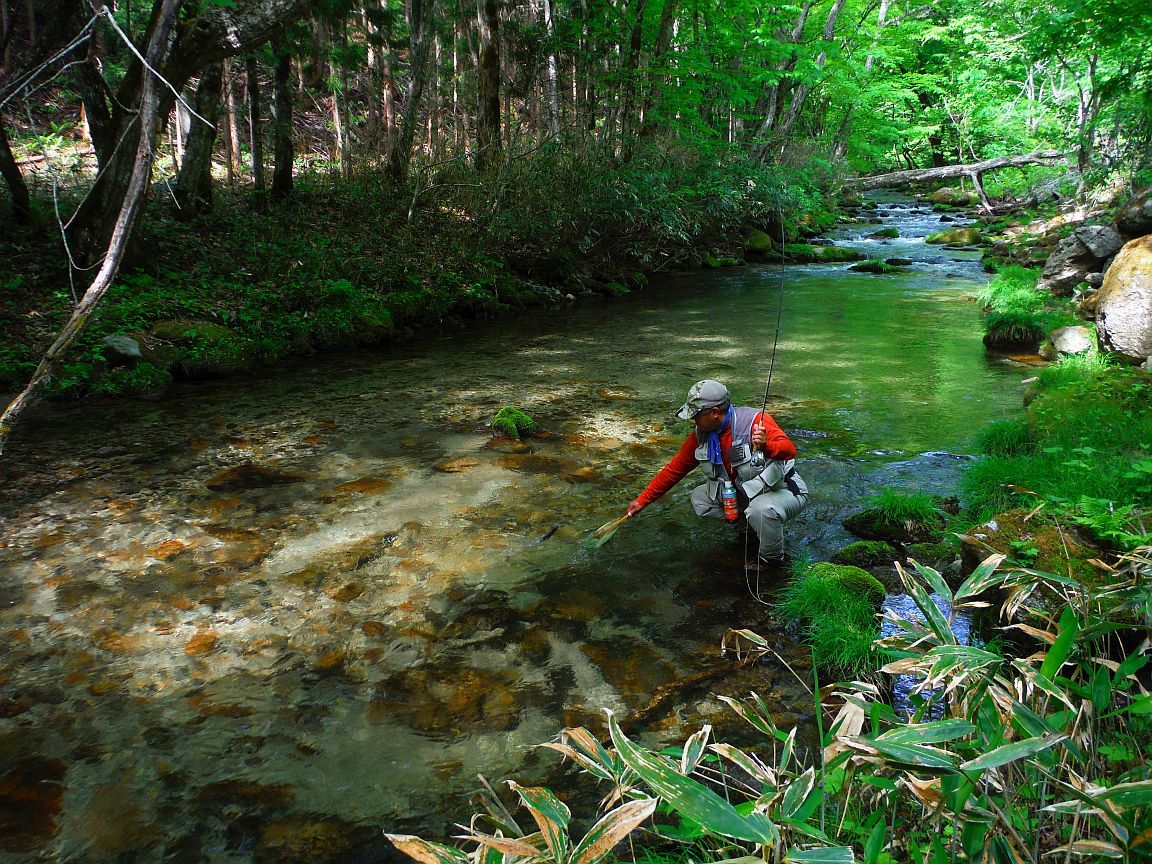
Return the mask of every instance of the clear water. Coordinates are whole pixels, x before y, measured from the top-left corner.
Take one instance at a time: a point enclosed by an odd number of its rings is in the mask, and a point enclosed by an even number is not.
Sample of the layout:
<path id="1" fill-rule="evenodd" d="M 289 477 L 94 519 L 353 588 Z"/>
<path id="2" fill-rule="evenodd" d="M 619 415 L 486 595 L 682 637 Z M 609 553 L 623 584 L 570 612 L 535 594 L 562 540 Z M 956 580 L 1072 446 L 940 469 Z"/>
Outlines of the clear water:
<path id="1" fill-rule="evenodd" d="M 970 294 L 985 281 L 975 253 L 924 246 L 921 237 L 939 221 L 903 199 L 889 198 L 878 218 L 905 236 L 885 243 L 864 239 L 877 225 L 840 228 L 840 240 L 879 256 L 916 258 L 908 273 L 888 277 L 849 273 L 845 265 L 787 268 L 760 266 L 663 278 L 643 293 L 424 336 L 378 352 L 326 357 L 266 374 L 182 389 L 167 400 L 51 409 L 21 429 L 5 469 L 0 547 L 0 808 L 17 814 L 0 825 L 0 850 L 14 861 L 370 861 L 388 855 L 381 829 L 446 837 L 471 813 L 466 801 L 476 776 L 563 783 L 557 758 L 531 747 L 570 725 L 602 726 L 603 709 L 649 712 L 634 734 L 676 741 L 703 720 L 722 724 L 727 713 L 709 692 L 761 693 L 786 725 L 811 717 L 805 689 L 775 660 L 738 673 L 718 652 L 726 628 L 749 627 L 772 637 L 781 656 L 804 674 L 803 652 L 770 620 L 743 576 L 744 537 L 690 515 L 688 481 L 593 552 L 578 542 L 622 510 L 677 447 L 688 429 L 671 416 L 695 379 L 719 377 L 744 404 L 760 404 L 771 362 L 778 308 L 782 322 L 768 405 L 796 441 L 813 502 L 789 532 L 793 550 L 819 559 L 849 540 L 838 521 L 882 487 L 951 492 L 977 427 L 1019 409 L 1019 370 L 986 359 Z M 527 409 L 549 434 L 522 445 L 490 440 L 486 424 L 504 403 Z M 692 676 L 712 676 L 665 704 L 652 698 Z"/>

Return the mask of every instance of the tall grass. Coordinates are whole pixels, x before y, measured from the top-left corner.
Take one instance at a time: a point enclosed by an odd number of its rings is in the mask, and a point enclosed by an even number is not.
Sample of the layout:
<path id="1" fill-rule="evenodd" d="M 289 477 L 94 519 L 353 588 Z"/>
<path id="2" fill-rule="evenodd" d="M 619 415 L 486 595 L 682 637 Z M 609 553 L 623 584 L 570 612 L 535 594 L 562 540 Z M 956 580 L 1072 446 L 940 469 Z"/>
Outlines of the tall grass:
<path id="1" fill-rule="evenodd" d="M 985 338 L 988 343 L 1039 343 L 1052 329 L 1075 323 L 1076 318 L 1066 303 L 1058 301 L 1046 292 L 1036 290 L 1038 271 L 1015 265 L 1009 265 L 1002 268 L 976 296 L 987 314 L 984 320 Z"/>
<path id="2" fill-rule="evenodd" d="M 866 500 L 866 507 L 878 511 L 887 521 L 897 524 L 914 523 L 924 525 L 933 525 L 937 519 L 940 510 L 932 497 L 926 493 L 906 492 L 887 489 Z"/>
<path id="3" fill-rule="evenodd" d="M 818 667 L 841 674 L 854 675 L 876 668 L 878 657 L 874 644 L 880 630 L 876 610 L 886 591 L 881 583 L 864 570 L 856 567 L 817 563 L 788 581 L 776 595 L 776 607 L 783 616 L 798 623 L 805 643 L 812 648 L 814 662 Z"/>

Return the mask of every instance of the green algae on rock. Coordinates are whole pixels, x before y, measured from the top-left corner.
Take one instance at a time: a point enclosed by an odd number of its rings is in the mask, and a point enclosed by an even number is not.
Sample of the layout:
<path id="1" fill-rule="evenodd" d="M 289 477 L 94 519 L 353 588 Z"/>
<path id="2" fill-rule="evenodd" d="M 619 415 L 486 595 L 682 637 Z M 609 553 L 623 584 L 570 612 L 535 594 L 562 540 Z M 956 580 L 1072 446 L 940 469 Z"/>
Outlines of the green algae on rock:
<path id="1" fill-rule="evenodd" d="M 537 431 L 537 424 L 524 412 L 512 406 L 505 406 L 498 411 L 491 423 L 491 427 L 495 433 L 509 438 L 518 439 L 522 437 L 531 435 Z"/>

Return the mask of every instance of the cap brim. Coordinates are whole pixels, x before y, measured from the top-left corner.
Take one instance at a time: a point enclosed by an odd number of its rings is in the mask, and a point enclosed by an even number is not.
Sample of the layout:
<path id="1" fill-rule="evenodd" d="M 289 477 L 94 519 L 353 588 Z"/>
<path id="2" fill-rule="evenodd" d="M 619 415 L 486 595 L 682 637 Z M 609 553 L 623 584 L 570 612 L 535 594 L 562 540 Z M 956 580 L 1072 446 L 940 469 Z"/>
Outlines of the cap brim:
<path id="1" fill-rule="evenodd" d="M 676 417 L 683 420 L 690 420 L 696 413 L 689 404 L 685 403 L 676 413 Z"/>

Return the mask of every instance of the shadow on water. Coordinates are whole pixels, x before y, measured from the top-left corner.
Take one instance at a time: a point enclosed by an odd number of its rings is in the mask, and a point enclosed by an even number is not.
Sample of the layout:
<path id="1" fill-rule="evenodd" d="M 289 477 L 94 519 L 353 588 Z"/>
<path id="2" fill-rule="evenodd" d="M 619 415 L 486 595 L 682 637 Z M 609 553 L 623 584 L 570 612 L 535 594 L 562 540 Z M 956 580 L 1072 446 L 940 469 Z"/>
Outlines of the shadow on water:
<path id="1" fill-rule="evenodd" d="M 587 533 L 621 511 L 683 440 L 688 428 L 671 418 L 691 382 L 706 376 L 723 379 L 741 403 L 759 404 L 771 354 L 781 270 L 754 267 L 668 278 L 654 291 L 422 338 L 373 353 L 332 357 L 239 380 L 184 388 L 170 401 L 51 410 L 12 444 L 0 534 L 0 628 L 5 660 L 0 676 L 0 800 L 13 817 L 0 832 L 0 850 L 19 863 L 45 856 L 87 861 L 366 861 L 388 856 L 380 829 L 450 836 L 477 775 L 556 783 L 566 769 L 534 746 L 574 723 L 602 729 L 604 707 L 645 717 L 633 732 L 654 741 L 675 740 L 705 721 L 734 738 L 746 734 L 712 693 L 762 694 L 784 727 L 812 718 L 806 689 L 776 660 L 740 670 L 718 654 L 727 627 L 750 627 L 767 636 L 802 677 L 805 656 L 747 589 L 742 534 L 691 515 L 687 481 L 596 551 L 580 545 Z M 950 492 L 977 426 L 1018 408 L 1018 371 L 985 360 L 970 293 L 984 281 L 974 252 L 928 249 L 921 239 L 933 216 L 909 212 L 909 233 L 885 248 L 918 262 L 901 275 L 877 277 L 827 265 L 785 272 L 783 323 L 769 408 L 796 440 L 813 501 L 789 532 L 794 550 L 820 559 L 847 540 L 839 519 L 885 486 Z M 528 410 L 550 434 L 521 444 L 490 441 L 486 423 L 506 403 Z M 844 242 L 874 245 L 853 225 Z"/>

